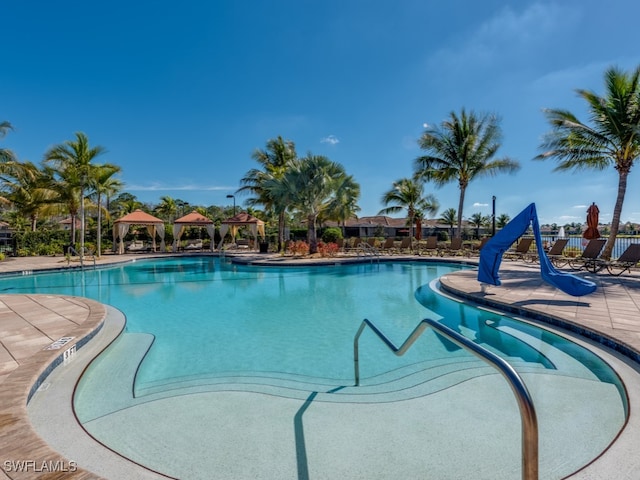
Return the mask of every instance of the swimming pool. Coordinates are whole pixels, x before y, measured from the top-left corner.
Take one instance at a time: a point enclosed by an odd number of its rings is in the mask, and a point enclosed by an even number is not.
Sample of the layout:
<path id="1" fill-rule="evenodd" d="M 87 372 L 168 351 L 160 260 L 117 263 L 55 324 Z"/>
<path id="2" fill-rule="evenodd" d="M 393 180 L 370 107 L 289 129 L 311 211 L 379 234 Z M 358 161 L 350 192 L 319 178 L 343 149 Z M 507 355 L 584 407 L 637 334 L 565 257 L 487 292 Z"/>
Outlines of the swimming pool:
<path id="1" fill-rule="evenodd" d="M 280 268 L 231 265 L 209 257 L 140 262 L 106 269 L 36 275 L 0 284 L 16 293 L 32 291 L 83 295 L 117 307 L 127 313 L 127 329 L 106 354 L 95 361 L 78 386 L 76 397 L 77 417 L 96 438 L 138 462 L 177 477 L 190 467 L 177 451 L 181 445 L 193 454 L 194 443 L 212 433 L 208 428 L 197 435 L 192 406 L 206 407 L 205 398 L 220 405 L 230 401 L 228 416 L 236 408 L 242 411 L 246 395 L 260 399 L 254 411 L 272 403 L 307 402 L 312 394 L 315 409 L 333 408 L 335 418 L 347 410 L 352 418 L 378 404 L 379 413 L 398 403 L 428 403 L 431 412 L 448 410 L 432 401 L 448 397 L 449 407 L 464 398 L 464 409 L 473 412 L 478 405 L 491 404 L 510 414 L 493 418 L 491 412 L 474 413 L 494 420 L 485 435 L 498 443 L 501 459 L 514 443 L 513 397 L 493 371 L 429 330 L 402 359 L 392 356 L 373 335 L 363 335 L 360 350 L 362 388 L 353 388 L 353 336 L 363 318 L 369 318 L 399 345 L 423 317 L 436 318 L 511 361 L 525 379 L 535 399 L 541 426 L 541 469 L 560 476 L 573 472 L 607 447 L 625 422 L 627 407 L 623 389 L 615 374 L 598 357 L 561 337 L 489 311 L 452 301 L 431 288 L 436 278 L 461 267 L 448 264 L 404 262 L 305 268 Z M 151 411 L 164 419 L 179 418 L 179 426 L 190 425 L 189 432 L 171 448 L 171 456 L 142 445 L 159 435 Z M 575 453 L 565 440 L 594 431 L 587 448 Z M 404 437 L 424 442 L 428 432 L 403 430 Z M 185 478 L 207 478 L 213 466 L 201 460 L 205 472 Z M 142 434 L 130 432 L 132 424 L 155 431 Z M 486 385 L 478 390 L 466 390 L 481 378 Z M 230 434 L 206 413 L 200 414 L 214 425 Z M 229 392 L 241 392 L 245 397 L 229 400 Z M 512 473 L 507 465 L 503 467 L 507 479 Z M 516 470 L 520 459 L 516 447 L 515 460 Z M 489 478 L 503 478 L 494 471 Z M 440 431 L 443 440 L 450 434 Z M 458 391 L 454 401 L 448 396 Z"/>

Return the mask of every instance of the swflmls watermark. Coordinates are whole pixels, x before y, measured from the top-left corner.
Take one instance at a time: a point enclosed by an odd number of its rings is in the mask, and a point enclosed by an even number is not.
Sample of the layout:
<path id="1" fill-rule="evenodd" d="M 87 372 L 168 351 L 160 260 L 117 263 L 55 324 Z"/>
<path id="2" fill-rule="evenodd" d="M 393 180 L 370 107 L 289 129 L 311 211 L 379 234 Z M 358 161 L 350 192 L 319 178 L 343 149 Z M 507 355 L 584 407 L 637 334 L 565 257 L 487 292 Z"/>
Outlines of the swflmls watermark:
<path id="1" fill-rule="evenodd" d="M 3 468 L 5 472 L 33 472 L 37 473 L 56 472 L 75 472 L 78 468 L 77 463 L 73 461 L 59 460 L 54 461 L 52 460 L 5 460 L 3 463 Z"/>

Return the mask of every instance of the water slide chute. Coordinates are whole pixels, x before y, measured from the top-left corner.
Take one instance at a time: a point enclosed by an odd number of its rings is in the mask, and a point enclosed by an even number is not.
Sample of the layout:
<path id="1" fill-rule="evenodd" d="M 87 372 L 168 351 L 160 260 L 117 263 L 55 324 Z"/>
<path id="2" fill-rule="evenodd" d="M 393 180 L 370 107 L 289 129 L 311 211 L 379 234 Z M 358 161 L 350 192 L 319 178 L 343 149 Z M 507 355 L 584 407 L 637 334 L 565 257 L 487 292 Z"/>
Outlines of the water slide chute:
<path id="1" fill-rule="evenodd" d="M 596 290 L 596 284 L 592 282 L 572 274 L 558 271 L 553 267 L 544 250 L 535 206 L 533 202 L 521 212 L 489 240 L 480 251 L 480 261 L 478 273 L 478 281 L 485 284 L 499 286 L 501 283 L 498 272 L 504 252 L 521 236 L 532 226 L 540 264 L 541 276 L 544 281 L 572 296 L 583 296 L 592 293 Z"/>

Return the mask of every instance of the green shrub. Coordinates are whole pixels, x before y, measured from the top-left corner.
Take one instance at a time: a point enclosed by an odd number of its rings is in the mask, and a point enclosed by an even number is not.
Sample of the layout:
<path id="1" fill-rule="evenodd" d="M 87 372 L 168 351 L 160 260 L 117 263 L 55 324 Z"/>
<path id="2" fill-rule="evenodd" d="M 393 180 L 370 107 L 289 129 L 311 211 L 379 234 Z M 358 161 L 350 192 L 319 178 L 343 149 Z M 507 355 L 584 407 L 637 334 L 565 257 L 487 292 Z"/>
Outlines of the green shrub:
<path id="1" fill-rule="evenodd" d="M 326 243 L 335 243 L 339 239 L 343 238 L 341 229 L 334 227 L 326 228 L 322 234 L 322 241 Z"/>

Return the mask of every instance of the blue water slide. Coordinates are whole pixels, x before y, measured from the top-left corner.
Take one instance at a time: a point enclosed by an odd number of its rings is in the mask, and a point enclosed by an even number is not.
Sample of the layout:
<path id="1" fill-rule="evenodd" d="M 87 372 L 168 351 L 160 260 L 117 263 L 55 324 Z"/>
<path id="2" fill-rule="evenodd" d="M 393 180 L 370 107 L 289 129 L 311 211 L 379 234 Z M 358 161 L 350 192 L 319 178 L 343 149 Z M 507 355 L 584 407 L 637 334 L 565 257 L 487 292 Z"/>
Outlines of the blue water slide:
<path id="1" fill-rule="evenodd" d="M 540 263 L 541 276 L 544 281 L 572 296 L 583 296 L 593 293 L 596 289 L 596 284 L 592 282 L 572 274 L 557 271 L 550 262 L 544 250 L 535 206 L 533 202 L 521 212 L 489 240 L 480 251 L 480 261 L 478 273 L 478 281 L 486 284 L 499 286 L 501 283 L 498 272 L 504 252 L 521 236 L 532 226 Z"/>

